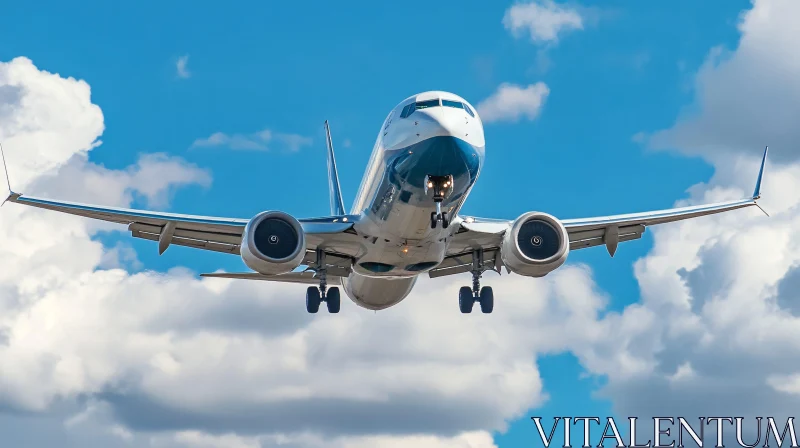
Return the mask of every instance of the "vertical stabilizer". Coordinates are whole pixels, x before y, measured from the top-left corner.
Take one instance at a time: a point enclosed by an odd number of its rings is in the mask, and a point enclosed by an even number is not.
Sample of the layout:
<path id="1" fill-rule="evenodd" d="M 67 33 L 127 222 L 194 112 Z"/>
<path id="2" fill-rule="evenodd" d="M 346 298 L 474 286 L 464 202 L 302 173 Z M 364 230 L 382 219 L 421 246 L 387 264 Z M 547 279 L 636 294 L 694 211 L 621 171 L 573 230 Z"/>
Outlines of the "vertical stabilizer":
<path id="1" fill-rule="evenodd" d="M 340 216 L 345 214 L 345 212 L 335 159 L 329 124 L 326 119 L 325 126 L 327 151 L 329 186 L 331 215 L 336 216 Z"/>

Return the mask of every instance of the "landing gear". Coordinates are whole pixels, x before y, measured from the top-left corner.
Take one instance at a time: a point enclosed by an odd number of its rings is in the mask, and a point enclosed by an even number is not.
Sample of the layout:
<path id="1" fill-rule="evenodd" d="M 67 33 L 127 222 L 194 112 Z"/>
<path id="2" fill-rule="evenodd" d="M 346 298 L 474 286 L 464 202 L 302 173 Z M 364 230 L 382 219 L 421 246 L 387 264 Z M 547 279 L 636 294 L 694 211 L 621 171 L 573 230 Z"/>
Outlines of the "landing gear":
<path id="1" fill-rule="evenodd" d="M 327 291 L 326 298 L 326 302 L 327 308 L 329 313 L 338 313 L 340 310 L 341 301 L 340 300 L 340 292 L 338 287 L 332 287 Z"/>
<path id="2" fill-rule="evenodd" d="M 340 292 L 338 287 L 327 288 L 327 271 L 325 263 L 325 254 L 322 250 L 317 250 L 317 276 L 320 282 L 319 287 L 308 287 L 306 295 L 306 308 L 309 313 L 318 313 L 322 301 L 325 301 L 329 313 L 339 313 L 341 303 L 340 296 Z"/>
<path id="3" fill-rule="evenodd" d="M 306 308 L 308 313 L 318 313 L 321 302 L 321 295 L 318 287 L 313 287 L 308 287 L 306 295 Z"/>
<path id="4" fill-rule="evenodd" d="M 480 303 L 481 311 L 487 315 L 493 311 L 494 303 L 493 291 L 491 287 L 483 287 L 480 291 L 478 302 Z"/>
<path id="5" fill-rule="evenodd" d="M 320 293 L 320 288 L 312 286 L 307 289 L 306 298 L 306 308 L 308 312 L 314 314 L 318 312 L 322 302 L 325 301 L 329 313 L 339 313 L 341 303 L 340 296 L 340 292 L 338 287 L 333 287 L 327 290 L 324 296 Z"/>
<path id="6" fill-rule="evenodd" d="M 437 227 L 437 223 L 441 221 L 442 225 L 442 228 L 448 228 L 450 222 L 446 212 L 431 212 L 431 228 L 434 229 Z M 437 203 L 437 210 L 440 210 L 440 203 Z"/>
<path id="7" fill-rule="evenodd" d="M 436 211 L 431 213 L 431 228 L 435 229 L 438 223 L 442 222 L 442 228 L 448 228 L 450 222 L 446 212 L 442 212 L 441 205 L 446 195 L 452 191 L 453 187 L 453 178 L 451 175 L 443 176 L 437 176 L 427 175 L 425 181 L 425 189 L 426 195 L 429 190 L 433 189 L 433 199 L 436 205 Z"/>
<path id="8" fill-rule="evenodd" d="M 460 288 L 459 293 L 459 307 L 462 314 L 471 313 L 475 300 L 473 293 L 470 287 L 466 286 Z"/>
<path id="9" fill-rule="evenodd" d="M 479 304 L 482 312 L 486 314 L 492 313 L 494 306 L 494 302 L 493 291 L 491 287 L 480 287 L 480 280 L 483 270 L 483 250 L 475 250 L 473 253 L 473 264 L 471 272 L 473 277 L 472 287 L 466 286 L 460 288 L 459 293 L 459 308 L 462 314 L 471 313 L 473 306 L 476 300 Z"/>

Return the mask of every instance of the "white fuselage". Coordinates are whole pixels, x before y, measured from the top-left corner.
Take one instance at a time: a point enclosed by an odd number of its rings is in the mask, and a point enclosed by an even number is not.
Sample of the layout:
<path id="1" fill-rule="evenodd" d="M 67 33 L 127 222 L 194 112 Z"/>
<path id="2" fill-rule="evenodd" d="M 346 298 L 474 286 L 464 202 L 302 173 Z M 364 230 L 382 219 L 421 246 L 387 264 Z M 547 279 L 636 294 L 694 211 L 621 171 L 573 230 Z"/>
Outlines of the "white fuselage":
<path id="1" fill-rule="evenodd" d="M 426 176 L 452 176 L 452 185 L 439 206 L 448 218 L 454 220 L 478 177 L 483 164 L 485 149 L 483 126 L 474 108 L 461 97 L 447 92 L 433 91 L 409 97 L 391 111 L 381 128 L 355 201 L 351 213 L 360 216 L 354 229 L 366 239 L 365 252 L 357 258 L 350 276 L 342 280 L 342 285 L 348 296 L 358 305 L 373 310 L 384 309 L 398 303 L 409 294 L 418 277 L 443 261 L 450 238 L 458 229 L 457 225 L 431 227 L 431 214 L 438 210 L 431 191 L 426 188 Z"/>

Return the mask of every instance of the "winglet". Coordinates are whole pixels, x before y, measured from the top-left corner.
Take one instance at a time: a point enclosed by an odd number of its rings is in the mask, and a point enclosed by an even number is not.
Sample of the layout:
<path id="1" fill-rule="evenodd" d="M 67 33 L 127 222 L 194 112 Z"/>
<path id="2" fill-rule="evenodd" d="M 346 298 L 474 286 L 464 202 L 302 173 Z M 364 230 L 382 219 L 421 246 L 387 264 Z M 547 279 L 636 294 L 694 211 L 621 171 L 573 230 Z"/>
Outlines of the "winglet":
<path id="1" fill-rule="evenodd" d="M 7 201 L 16 199 L 21 195 L 13 191 L 11 187 L 6 161 L 3 148 L 0 142 L 0 155 L 2 158 L 3 166 L 5 173 L 9 195 L 5 198 L 0 206 L 4 205 Z"/>
<path id="2" fill-rule="evenodd" d="M 329 189 L 330 193 L 330 200 L 331 214 L 335 216 L 340 216 L 345 215 L 345 212 L 341 190 L 339 182 L 332 141 L 329 125 L 327 119 L 324 124 L 326 135 L 326 144 L 328 152 L 327 156 L 328 162 Z"/>
<path id="3" fill-rule="evenodd" d="M 760 168 L 757 180 L 752 199 L 756 200 L 761 198 L 761 186 L 763 174 L 764 169 L 768 151 L 768 146 L 766 146 L 764 151 Z"/>

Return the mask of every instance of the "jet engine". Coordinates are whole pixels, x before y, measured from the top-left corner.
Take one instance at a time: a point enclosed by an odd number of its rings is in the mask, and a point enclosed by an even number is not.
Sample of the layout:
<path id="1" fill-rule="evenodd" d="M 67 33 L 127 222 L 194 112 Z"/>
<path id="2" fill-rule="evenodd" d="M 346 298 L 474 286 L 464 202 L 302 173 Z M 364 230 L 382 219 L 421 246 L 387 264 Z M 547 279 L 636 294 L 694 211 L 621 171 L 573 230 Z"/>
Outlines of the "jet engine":
<path id="1" fill-rule="evenodd" d="M 306 242 L 304 232 L 300 223 L 293 217 L 285 213 L 276 211 L 265 211 L 253 217 L 244 229 L 241 246 L 241 256 L 245 264 L 253 270 L 266 275 L 275 275 L 287 273 L 298 267 L 304 258 L 306 251 Z"/>
<path id="2" fill-rule="evenodd" d="M 506 267 L 515 274 L 533 277 L 542 277 L 564 264 L 569 252 L 569 238 L 566 229 L 560 221 L 549 214 L 538 212 L 528 212 L 516 219 L 504 236 L 501 249 L 501 257 Z"/>

